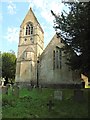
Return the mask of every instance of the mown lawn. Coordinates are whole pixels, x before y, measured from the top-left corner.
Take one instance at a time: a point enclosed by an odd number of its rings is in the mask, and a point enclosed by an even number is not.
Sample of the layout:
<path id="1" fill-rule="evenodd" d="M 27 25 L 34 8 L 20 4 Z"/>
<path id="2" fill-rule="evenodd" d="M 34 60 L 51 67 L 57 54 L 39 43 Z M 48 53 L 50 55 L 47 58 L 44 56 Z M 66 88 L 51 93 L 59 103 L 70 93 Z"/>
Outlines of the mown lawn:
<path id="1" fill-rule="evenodd" d="M 12 95 L 11 91 L 9 89 L 9 94 L 7 95 L 3 95 L 2 98 L 2 114 L 3 118 L 88 118 L 88 92 L 86 89 L 84 92 L 85 100 L 81 102 L 75 101 L 73 99 L 73 90 L 71 89 L 63 89 L 63 97 L 62 101 L 54 99 L 54 93 L 55 89 L 44 88 L 41 90 L 36 89 L 38 88 L 32 88 L 34 89 L 30 90 L 24 88 L 19 90 L 19 96 L 18 98 Z M 52 110 L 50 111 L 49 112 L 47 104 L 50 99 L 52 99 L 54 106 Z"/>

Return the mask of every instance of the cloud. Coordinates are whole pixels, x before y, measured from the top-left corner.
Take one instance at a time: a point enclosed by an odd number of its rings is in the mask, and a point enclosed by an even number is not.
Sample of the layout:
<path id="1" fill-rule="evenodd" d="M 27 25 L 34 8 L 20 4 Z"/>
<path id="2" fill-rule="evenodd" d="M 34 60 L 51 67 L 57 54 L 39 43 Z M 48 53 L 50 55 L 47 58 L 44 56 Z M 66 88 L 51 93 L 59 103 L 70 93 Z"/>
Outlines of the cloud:
<path id="1" fill-rule="evenodd" d="M 29 2 L 29 7 L 33 7 L 32 8 L 34 7 L 43 9 L 44 7 L 45 9 L 46 0 L 45 1 L 43 0 L 27 0 L 28 4 Z"/>
<path id="2" fill-rule="evenodd" d="M 54 18 L 51 14 L 51 12 L 47 12 L 45 9 L 45 11 L 41 11 L 41 15 L 46 21 L 47 22 L 50 24 L 51 24 Z"/>
<path id="3" fill-rule="evenodd" d="M 7 13 L 11 15 L 16 14 L 16 5 L 12 3 L 14 2 L 10 1 L 7 7 L 8 11 L 9 12 Z"/>
<path id="4" fill-rule="evenodd" d="M 58 0 L 51 2 L 50 7 L 50 9 L 54 11 L 56 14 L 61 13 L 62 10 L 64 6 L 65 5 Z"/>
<path id="5" fill-rule="evenodd" d="M 8 41 L 12 43 L 13 42 L 17 42 L 18 44 L 19 34 L 19 28 L 15 27 L 8 27 L 7 32 L 5 37 Z"/>
<path id="6" fill-rule="evenodd" d="M 39 9 L 40 9 L 41 12 L 39 13 L 46 21 L 50 23 L 51 22 L 53 18 L 50 11 L 52 10 L 56 13 L 60 13 L 64 6 L 64 4 L 60 2 L 62 2 L 62 0 L 61 1 L 59 0 L 51 1 L 53 0 L 27 0 L 27 1 L 29 4 L 29 9 L 31 6 L 34 10 L 34 8 Z"/>

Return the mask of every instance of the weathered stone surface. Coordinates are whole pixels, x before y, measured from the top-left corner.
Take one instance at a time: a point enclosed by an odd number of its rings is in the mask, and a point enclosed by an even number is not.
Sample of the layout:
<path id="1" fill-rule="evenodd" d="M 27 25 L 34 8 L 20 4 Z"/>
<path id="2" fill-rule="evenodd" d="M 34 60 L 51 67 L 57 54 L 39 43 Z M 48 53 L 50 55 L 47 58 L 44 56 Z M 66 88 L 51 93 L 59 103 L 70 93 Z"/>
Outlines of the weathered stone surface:
<path id="1" fill-rule="evenodd" d="M 19 41 L 18 50 L 17 60 L 16 69 L 16 76 L 15 80 L 16 82 L 20 82 L 24 84 L 25 82 L 30 83 L 31 83 L 32 80 L 35 85 L 44 84 L 59 84 L 64 83 L 66 84 L 71 83 L 78 82 L 80 81 L 79 77 L 78 72 L 74 72 L 71 70 L 70 70 L 69 66 L 66 65 L 66 61 L 67 57 L 62 50 L 62 48 L 64 45 L 61 41 L 61 40 L 59 37 L 58 39 L 56 33 L 50 42 L 44 50 L 44 33 L 32 10 L 31 7 L 27 14 L 20 27 Z M 32 23 L 33 27 L 33 34 L 29 35 L 26 35 L 26 27 L 28 23 Z M 55 55 L 54 57 L 54 53 L 55 51 Z M 55 64 L 54 62 L 55 59 Z"/>
<path id="2" fill-rule="evenodd" d="M 60 91 L 56 90 L 58 91 L 54 91 L 54 99 L 58 100 L 62 100 L 62 91 Z"/>
<path id="3" fill-rule="evenodd" d="M 19 97 L 19 87 L 17 86 L 13 86 L 12 91 L 12 95 L 16 97 Z"/>
<path id="4" fill-rule="evenodd" d="M 6 86 L 4 86 L 0 89 L 2 89 L 2 94 L 8 94 L 8 87 Z"/>
<path id="5" fill-rule="evenodd" d="M 58 69 L 57 66 L 54 70 L 53 67 L 53 51 L 55 51 L 56 53 L 57 49 L 58 49 L 58 53 L 59 51 L 64 45 L 65 44 L 61 43 L 61 39 L 59 38 L 57 38 L 56 34 L 52 39 L 48 45 L 45 49 L 41 56 L 40 55 L 39 71 L 39 82 L 43 84 L 47 84 L 45 83 L 52 84 L 59 84 L 64 83 L 62 84 L 66 83 L 65 84 L 67 83 L 68 84 L 76 82 L 80 82 L 80 80 L 78 76 L 79 76 L 77 71 L 76 73 L 72 71 L 71 71 L 69 67 L 66 63 L 67 56 L 65 55 L 63 51 L 61 51 L 62 53 L 61 59 L 62 63 L 61 62 L 62 67 L 60 68 L 59 62 L 58 65 Z M 58 63 L 55 63 L 55 67 L 57 64 Z M 60 60 L 57 61 L 60 62 Z M 58 48 L 57 47 L 58 45 Z M 59 60 L 59 57 L 58 58 Z"/>
<path id="6" fill-rule="evenodd" d="M 43 51 L 44 47 L 44 34 L 42 29 L 33 12 L 31 8 L 30 9 L 27 14 L 20 27 L 21 28 L 20 31 L 19 38 L 18 53 L 17 58 L 16 73 L 16 79 L 15 77 L 16 82 L 30 82 L 31 80 L 35 82 L 37 79 L 37 61 L 39 56 L 39 54 L 40 56 Z M 33 34 L 29 35 L 26 35 L 26 25 L 30 22 L 31 22 L 33 26 Z M 33 43 L 32 41 L 33 39 Z"/>

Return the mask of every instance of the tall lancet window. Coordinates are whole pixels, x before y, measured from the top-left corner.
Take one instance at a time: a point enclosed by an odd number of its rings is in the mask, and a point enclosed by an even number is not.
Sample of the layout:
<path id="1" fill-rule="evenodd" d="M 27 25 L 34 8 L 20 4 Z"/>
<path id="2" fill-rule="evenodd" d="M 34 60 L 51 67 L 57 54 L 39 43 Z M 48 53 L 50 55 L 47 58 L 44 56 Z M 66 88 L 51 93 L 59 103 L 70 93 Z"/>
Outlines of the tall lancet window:
<path id="1" fill-rule="evenodd" d="M 30 21 L 26 26 L 26 35 L 32 35 L 33 33 L 33 25 Z"/>
<path id="2" fill-rule="evenodd" d="M 61 69 L 62 67 L 62 52 L 61 48 L 55 48 L 57 49 L 53 51 L 53 69 Z"/>
<path id="3" fill-rule="evenodd" d="M 59 66 L 58 61 L 58 56 L 59 58 L 58 53 L 58 48 L 56 51 L 56 68 L 58 69 Z"/>

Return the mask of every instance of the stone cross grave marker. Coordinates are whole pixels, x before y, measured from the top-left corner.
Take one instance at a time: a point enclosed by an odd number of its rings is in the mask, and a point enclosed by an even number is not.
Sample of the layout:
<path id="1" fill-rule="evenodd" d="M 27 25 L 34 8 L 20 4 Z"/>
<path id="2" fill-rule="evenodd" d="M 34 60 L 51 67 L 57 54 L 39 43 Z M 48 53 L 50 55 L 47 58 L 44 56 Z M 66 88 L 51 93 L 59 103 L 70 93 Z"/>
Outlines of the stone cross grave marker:
<path id="1" fill-rule="evenodd" d="M 12 92 L 12 93 L 15 97 L 19 97 L 19 87 L 15 85 L 14 87 L 13 85 Z"/>
<path id="2" fill-rule="evenodd" d="M 82 90 L 78 89 L 77 89 L 75 90 L 74 91 L 74 100 L 78 102 L 80 102 L 84 100 L 84 95 Z"/>
<path id="3" fill-rule="evenodd" d="M 55 92 L 54 90 L 54 99 L 58 100 L 62 100 L 62 91 L 60 91 L 56 90 Z"/>
<path id="4" fill-rule="evenodd" d="M 53 106 L 54 106 L 54 102 L 53 104 L 52 100 L 49 100 L 49 102 L 47 104 L 49 111 L 51 111 Z"/>

